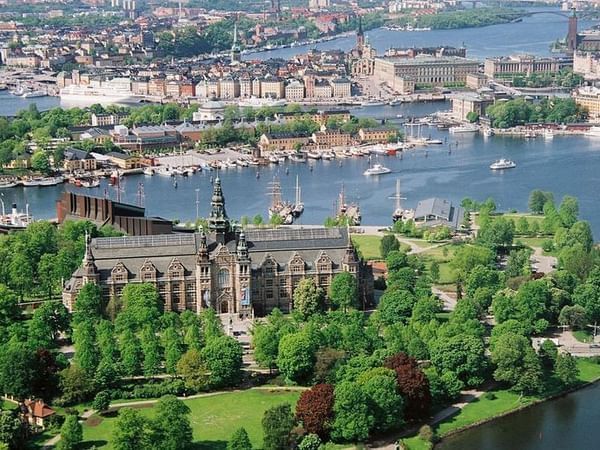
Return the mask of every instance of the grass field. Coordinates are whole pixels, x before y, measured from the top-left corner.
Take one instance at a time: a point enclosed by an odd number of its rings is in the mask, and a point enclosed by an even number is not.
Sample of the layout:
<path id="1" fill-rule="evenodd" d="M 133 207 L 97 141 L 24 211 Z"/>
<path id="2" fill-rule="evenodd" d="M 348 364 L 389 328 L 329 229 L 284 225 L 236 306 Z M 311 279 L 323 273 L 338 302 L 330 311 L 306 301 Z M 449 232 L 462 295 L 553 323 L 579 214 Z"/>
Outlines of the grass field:
<path id="1" fill-rule="evenodd" d="M 540 396 L 522 397 L 518 394 L 505 389 L 499 390 L 492 390 L 494 398 L 485 395 L 475 400 L 467 405 L 457 414 L 444 420 L 434 427 L 436 434 L 441 437 L 452 431 L 479 421 L 499 415 L 506 412 L 526 405 L 549 396 L 558 394 L 562 390 L 557 386 L 551 385 L 549 390 L 545 394 Z M 581 383 L 591 382 L 600 378 L 600 365 L 588 359 L 582 358 L 578 358 L 577 363 L 580 372 L 578 378 Z M 417 436 L 413 436 L 402 440 L 410 450 L 424 450 L 430 448 L 428 443 L 425 442 Z"/>
<path id="2" fill-rule="evenodd" d="M 218 450 L 226 448 L 227 442 L 234 430 L 242 426 L 246 429 L 254 448 L 262 448 L 262 436 L 261 420 L 265 410 L 273 406 L 283 403 L 290 403 L 293 407 L 300 395 L 300 391 L 253 389 L 241 392 L 224 393 L 185 401 L 191 410 L 190 420 L 192 425 L 195 444 L 194 448 L 200 450 L 214 449 Z M 83 426 L 84 441 L 80 448 L 90 449 L 94 446 L 98 449 L 112 449 L 110 442 L 117 416 L 107 417 L 102 417 L 94 415 Z M 152 417 L 154 413 L 154 407 L 144 407 L 139 410 L 148 417 Z"/>
<path id="3" fill-rule="evenodd" d="M 434 261 L 438 261 L 440 276 L 437 284 L 444 285 L 455 283 L 455 273 L 450 264 L 450 262 L 453 257 L 456 250 L 461 245 L 453 244 L 444 245 L 432 248 L 421 253 L 420 256 L 425 259 L 428 269 Z"/>
<path id="4" fill-rule="evenodd" d="M 352 235 L 351 239 L 357 249 L 363 257 L 367 260 L 376 260 L 382 258 L 380 250 L 380 245 L 381 237 L 372 235 Z"/>
<path id="5" fill-rule="evenodd" d="M 592 334 L 590 330 L 578 330 L 572 332 L 573 335 L 578 341 L 586 343 L 591 343 L 593 339 L 593 338 Z"/>

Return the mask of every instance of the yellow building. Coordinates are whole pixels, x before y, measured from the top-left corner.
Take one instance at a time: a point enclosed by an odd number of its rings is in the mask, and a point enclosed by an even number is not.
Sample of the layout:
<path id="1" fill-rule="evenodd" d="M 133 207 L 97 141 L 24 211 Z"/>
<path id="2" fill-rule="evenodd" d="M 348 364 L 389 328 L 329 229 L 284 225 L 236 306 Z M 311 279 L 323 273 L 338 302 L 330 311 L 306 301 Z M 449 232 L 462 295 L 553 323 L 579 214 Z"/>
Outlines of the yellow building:
<path id="1" fill-rule="evenodd" d="M 584 87 L 580 88 L 574 92 L 573 97 L 577 105 L 581 106 L 587 109 L 590 119 L 600 119 L 600 89 L 593 87 Z"/>

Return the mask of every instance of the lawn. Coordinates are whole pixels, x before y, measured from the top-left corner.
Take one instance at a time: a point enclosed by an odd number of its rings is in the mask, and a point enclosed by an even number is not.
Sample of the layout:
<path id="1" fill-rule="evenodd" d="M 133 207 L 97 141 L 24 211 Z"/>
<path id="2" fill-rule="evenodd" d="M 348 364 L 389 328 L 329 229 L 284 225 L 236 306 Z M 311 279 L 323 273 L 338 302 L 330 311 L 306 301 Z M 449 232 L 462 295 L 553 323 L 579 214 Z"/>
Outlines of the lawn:
<path id="1" fill-rule="evenodd" d="M 554 385 L 550 383 L 549 389 L 546 393 L 539 396 L 522 397 L 518 394 L 505 389 L 489 391 L 494 393 L 493 398 L 485 394 L 477 399 L 468 404 L 459 412 L 455 415 L 448 418 L 436 425 L 434 429 L 437 435 L 442 437 L 452 431 L 474 423 L 506 412 L 531 403 L 542 398 L 559 393 L 561 389 L 555 389 Z M 600 378 L 600 364 L 585 358 L 577 358 L 577 365 L 580 372 L 578 377 L 581 383 L 591 382 Z M 413 436 L 402 440 L 410 450 L 420 450 L 430 448 L 427 443 L 423 441 L 417 436 Z"/>
<path id="2" fill-rule="evenodd" d="M 572 332 L 573 336 L 580 342 L 586 343 L 590 343 L 592 342 L 593 338 L 592 334 L 590 330 L 578 330 Z"/>
<path id="3" fill-rule="evenodd" d="M 425 259 L 428 270 L 430 267 L 432 262 L 437 261 L 439 264 L 439 271 L 440 275 L 437 284 L 446 285 L 454 283 L 455 279 L 455 274 L 454 269 L 450 266 L 450 262 L 453 257 L 455 252 L 461 245 L 455 244 L 449 244 L 436 247 L 424 251 L 419 255 Z"/>
<path id="4" fill-rule="evenodd" d="M 369 260 L 373 260 L 382 259 L 380 249 L 380 245 L 381 237 L 373 235 L 352 235 L 351 239 L 353 243 L 364 259 Z"/>
<path id="5" fill-rule="evenodd" d="M 300 395 L 299 391 L 252 389 L 248 391 L 225 393 L 185 401 L 191 410 L 190 420 L 192 425 L 195 443 L 195 449 L 225 449 L 229 438 L 235 429 L 242 426 L 246 429 L 254 448 L 260 448 L 262 444 L 262 435 L 261 420 L 265 410 L 277 404 L 286 403 L 295 404 Z M 109 441 L 112 435 L 116 418 L 112 417 L 105 418 L 94 416 L 83 426 L 84 438 L 84 444 L 80 447 L 88 449 L 94 447 L 107 450 L 112 448 Z M 146 407 L 139 410 L 145 415 L 152 417 L 154 413 L 154 407 Z"/>

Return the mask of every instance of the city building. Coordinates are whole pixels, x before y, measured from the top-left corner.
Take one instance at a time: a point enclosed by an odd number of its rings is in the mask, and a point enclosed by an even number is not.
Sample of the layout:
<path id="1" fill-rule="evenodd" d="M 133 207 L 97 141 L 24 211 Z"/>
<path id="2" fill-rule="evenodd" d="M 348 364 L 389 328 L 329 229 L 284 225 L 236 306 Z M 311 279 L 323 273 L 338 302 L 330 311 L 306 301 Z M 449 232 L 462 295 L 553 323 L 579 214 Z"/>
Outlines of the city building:
<path id="1" fill-rule="evenodd" d="M 508 57 L 486 58 L 484 65 L 484 74 L 490 78 L 501 78 L 512 77 L 516 75 L 527 76 L 536 73 L 555 73 L 564 68 L 571 67 L 572 63 L 572 58 L 537 57 L 532 55 L 513 55 Z"/>
<path id="2" fill-rule="evenodd" d="M 573 69 L 574 73 L 580 74 L 587 80 L 592 81 L 600 79 L 600 53 L 595 52 L 575 51 L 573 58 Z"/>
<path id="3" fill-rule="evenodd" d="M 328 148 L 333 147 L 348 146 L 351 142 L 352 139 L 350 133 L 345 133 L 341 131 L 337 130 L 324 130 L 313 133 L 312 138 L 313 142 L 320 148 Z"/>
<path id="4" fill-rule="evenodd" d="M 21 417 L 31 426 L 37 429 L 44 430 L 48 424 L 49 419 L 57 413 L 42 400 L 38 399 L 34 400 L 28 399 L 20 405 L 20 409 Z"/>
<path id="5" fill-rule="evenodd" d="M 361 142 L 366 143 L 387 143 L 391 137 L 397 136 L 397 131 L 393 129 L 385 128 L 375 128 L 365 129 L 361 128 L 358 133 L 359 138 Z"/>
<path id="6" fill-rule="evenodd" d="M 98 169 L 98 162 L 89 152 L 71 147 L 64 149 L 63 169 L 68 172 L 81 171 L 92 171 Z"/>
<path id="7" fill-rule="evenodd" d="M 207 308 L 212 308 L 221 314 L 235 314 L 241 317 L 265 316 L 276 307 L 287 313 L 293 309 L 293 294 L 300 281 L 306 278 L 313 278 L 317 285 L 327 291 L 335 275 L 344 271 L 351 273 L 358 280 L 360 301 L 363 306 L 370 305 L 373 297 L 373 283 L 371 269 L 359 259 L 346 228 L 264 229 L 239 230 L 232 226 L 227 215 L 220 180 L 218 176 L 214 183 L 208 227 L 209 233 L 177 234 L 154 236 L 131 236 L 88 240 L 82 264 L 65 285 L 63 292 L 63 302 L 69 310 L 73 311 L 77 294 L 83 285 L 89 282 L 99 284 L 104 299 L 119 298 L 128 283 L 150 283 L 156 287 L 166 311 L 193 311 L 198 313 Z"/>
<path id="8" fill-rule="evenodd" d="M 310 137 L 297 133 L 270 133 L 261 135 L 258 146 L 262 151 L 281 150 L 291 151 L 296 149 L 298 145 L 302 146 L 308 143 Z"/>
<path id="9" fill-rule="evenodd" d="M 590 120 L 600 119 L 600 89 L 596 87 L 583 87 L 576 90 L 573 94 L 573 98 L 577 105 L 581 106 L 587 109 Z"/>
<path id="10" fill-rule="evenodd" d="M 351 97 L 351 82 L 346 78 L 336 78 L 331 81 L 332 91 L 332 96 L 336 98 L 347 98 Z"/>
<path id="11" fill-rule="evenodd" d="M 469 113 L 474 113 L 479 117 L 484 115 L 487 107 L 494 103 L 494 98 L 473 93 L 461 93 L 453 96 L 451 100 L 452 104 L 452 116 L 459 120 L 464 121 L 468 120 Z"/>
<path id="12" fill-rule="evenodd" d="M 291 80 L 285 87 L 285 99 L 289 101 L 302 101 L 305 96 L 305 90 L 304 85 L 301 81 L 297 80 Z"/>
<path id="13" fill-rule="evenodd" d="M 197 111 L 193 113 L 193 122 L 216 121 L 220 121 L 224 119 L 224 114 L 226 106 L 225 104 L 219 101 L 212 100 L 202 104 Z"/>
<path id="14" fill-rule="evenodd" d="M 429 198 L 418 203 L 414 213 L 414 221 L 417 226 L 430 228 L 438 226 L 445 226 L 455 231 L 461 228 L 464 220 L 464 215 L 465 211 L 462 207 L 453 205 L 453 203 L 447 200 L 438 198 Z"/>
<path id="15" fill-rule="evenodd" d="M 399 58 L 376 58 L 374 65 L 374 75 L 380 83 L 385 83 L 391 88 L 399 92 L 410 93 L 411 88 L 426 87 L 441 87 L 449 85 L 465 84 L 467 75 L 478 71 L 478 61 L 457 57 L 444 57 L 440 58 L 428 56 L 423 56 L 411 59 Z"/>

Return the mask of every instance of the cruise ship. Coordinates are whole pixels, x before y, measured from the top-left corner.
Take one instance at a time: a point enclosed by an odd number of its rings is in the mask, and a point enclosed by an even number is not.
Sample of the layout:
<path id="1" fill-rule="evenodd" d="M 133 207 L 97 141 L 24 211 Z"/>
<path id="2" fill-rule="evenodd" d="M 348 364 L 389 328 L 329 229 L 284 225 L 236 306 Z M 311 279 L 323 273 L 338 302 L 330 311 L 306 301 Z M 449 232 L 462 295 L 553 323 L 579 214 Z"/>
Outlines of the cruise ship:
<path id="1" fill-rule="evenodd" d="M 254 108 L 269 107 L 284 106 L 288 103 L 283 99 L 261 98 L 253 97 L 247 98 L 249 99 L 242 100 L 238 102 L 239 107 L 249 107 Z"/>
<path id="2" fill-rule="evenodd" d="M 131 90 L 131 83 L 129 78 L 113 78 L 113 79 L 90 85 L 72 85 L 62 88 L 59 93 L 61 102 L 92 105 L 97 103 L 102 104 L 133 104 L 142 102 L 146 97 L 134 94 Z"/>

